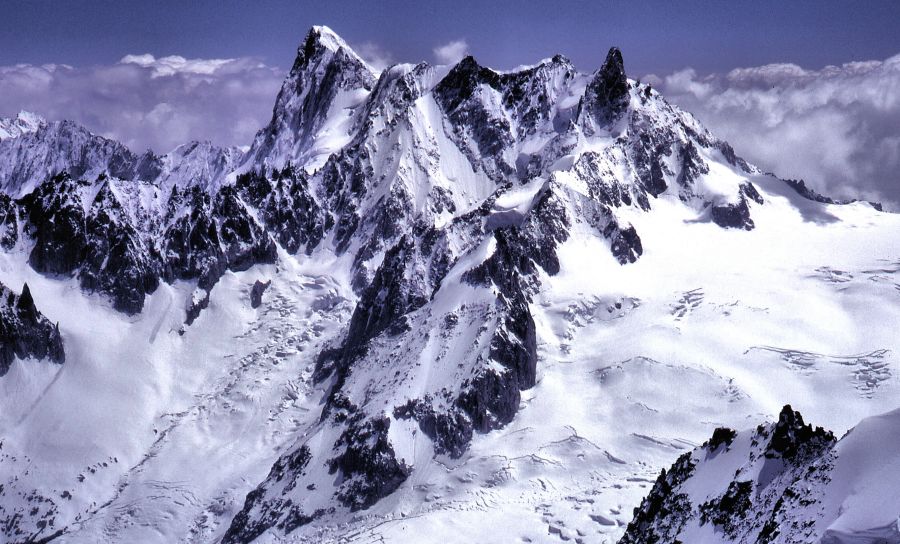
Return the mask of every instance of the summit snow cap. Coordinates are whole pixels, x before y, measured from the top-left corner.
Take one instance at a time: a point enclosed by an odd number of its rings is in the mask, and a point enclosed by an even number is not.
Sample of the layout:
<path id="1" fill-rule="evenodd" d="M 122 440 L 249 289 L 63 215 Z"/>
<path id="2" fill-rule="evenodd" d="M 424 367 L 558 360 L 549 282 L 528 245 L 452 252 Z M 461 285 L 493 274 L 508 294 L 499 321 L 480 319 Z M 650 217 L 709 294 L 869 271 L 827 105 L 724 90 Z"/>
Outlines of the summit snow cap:
<path id="1" fill-rule="evenodd" d="M 285 164 L 311 161 L 320 167 L 329 155 L 348 143 L 350 136 L 341 128 L 341 138 L 329 138 L 324 136 L 337 130 L 329 131 L 326 122 L 336 120 L 329 117 L 329 111 L 335 103 L 346 112 L 353 110 L 362 104 L 376 83 L 376 72 L 341 38 L 326 26 L 312 26 L 299 48 L 296 59 L 278 94 L 270 123 L 257 133 L 254 142 L 242 162 L 243 168 L 248 169 L 262 164 L 281 169 Z"/>
<path id="2" fill-rule="evenodd" d="M 372 70 L 358 54 L 338 35 L 328 27 L 319 25 L 310 28 L 302 44 L 298 49 L 298 54 L 292 69 L 292 73 L 308 65 L 312 61 L 323 57 L 327 53 L 329 57 L 336 55 L 341 52 Z"/>

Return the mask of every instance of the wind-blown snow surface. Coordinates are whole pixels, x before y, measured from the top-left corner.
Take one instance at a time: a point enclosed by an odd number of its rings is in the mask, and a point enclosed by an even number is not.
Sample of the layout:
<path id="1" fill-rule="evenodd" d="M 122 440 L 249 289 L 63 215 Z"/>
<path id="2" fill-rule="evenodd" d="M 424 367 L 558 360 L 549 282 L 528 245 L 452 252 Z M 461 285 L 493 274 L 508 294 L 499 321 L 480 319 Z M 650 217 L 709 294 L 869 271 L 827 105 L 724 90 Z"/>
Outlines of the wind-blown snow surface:
<path id="1" fill-rule="evenodd" d="M 900 218 L 861 202 L 840 205 L 809 199 L 777 177 L 760 172 L 647 86 L 626 79 L 617 49 L 594 74 L 580 74 L 561 56 L 515 73 L 495 73 L 468 57 L 453 67 L 398 65 L 376 74 L 331 31 L 319 26 L 310 32 L 276 102 L 273 117 L 244 156 L 195 144 L 149 160 L 151 176 L 113 143 L 56 124 L 0 142 L 7 175 L 0 183 L 14 199 L 0 200 L 0 282 L 16 291 L 27 281 L 39 311 L 59 326 L 65 346 L 65 364 L 16 359 L 0 383 L 0 526 L 10 541 L 57 536 L 64 542 L 377 541 L 408 542 L 615 541 L 662 468 L 706 439 L 716 426 L 751 427 L 790 403 L 811 419 L 840 433 L 864 417 L 896 408 L 900 311 Z M 33 268 L 59 249 L 52 217 L 85 226 L 85 254 L 67 255 L 62 271 Z M 112 233 L 127 232 L 125 256 L 111 264 L 88 251 Z M 114 270 L 137 271 L 148 281 L 125 292 L 131 315 L 114 310 L 123 287 Z M 59 143 L 67 133 L 99 159 L 75 164 Z M 38 177 L 68 163 L 86 181 Z M 256 309 L 249 302 L 256 281 L 271 281 Z M 121 154 L 128 177 L 109 171 Z M 150 219 L 147 210 L 171 210 Z"/>

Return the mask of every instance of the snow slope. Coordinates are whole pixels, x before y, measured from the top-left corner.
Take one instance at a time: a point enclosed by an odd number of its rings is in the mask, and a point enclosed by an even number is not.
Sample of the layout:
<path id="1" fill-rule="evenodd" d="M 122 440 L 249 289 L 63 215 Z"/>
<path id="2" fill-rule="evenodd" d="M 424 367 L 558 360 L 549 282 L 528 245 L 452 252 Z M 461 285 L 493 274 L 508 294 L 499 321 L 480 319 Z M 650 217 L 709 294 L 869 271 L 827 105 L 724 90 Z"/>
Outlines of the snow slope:
<path id="1" fill-rule="evenodd" d="M 0 282 L 17 292 L 26 281 L 42 314 L 60 327 L 65 364 L 16 358 L 0 381 L 0 534 L 13 543 L 52 537 L 64 542 L 347 542 L 548 541 L 611 542 L 621 537 L 660 469 L 703 442 L 717 426 L 748 427 L 775 416 L 786 402 L 838 432 L 896 406 L 900 273 L 900 218 L 863 201 L 839 204 L 760 171 L 645 84 L 626 79 L 621 52 L 612 48 L 600 69 L 585 75 L 561 55 L 512 72 L 496 72 L 468 57 L 451 67 L 400 64 L 377 73 L 327 27 L 312 28 L 274 104 L 273 117 L 244 154 L 194 142 L 161 157 L 133 153 L 70 123 L 49 123 L 0 144 Z"/>

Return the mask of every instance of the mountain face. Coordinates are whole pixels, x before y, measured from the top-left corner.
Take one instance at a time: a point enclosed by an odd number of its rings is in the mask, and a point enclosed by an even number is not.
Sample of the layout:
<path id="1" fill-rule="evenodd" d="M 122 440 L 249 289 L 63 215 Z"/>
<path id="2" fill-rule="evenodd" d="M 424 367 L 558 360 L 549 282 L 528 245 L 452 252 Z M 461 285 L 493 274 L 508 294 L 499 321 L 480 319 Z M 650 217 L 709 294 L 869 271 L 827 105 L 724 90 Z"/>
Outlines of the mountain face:
<path id="1" fill-rule="evenodd" d="M 86 128 L 69 121 L 48 122 L 36 115 L 23 112 L 15 119 L 0 119 L 0 191 L 10 196 L 21 197 L 31 192 L 50 177 L 64 172 L 74 178 L 84 178 L 92 181 L 102 174 L 122 180 L 152 182 L 167 190 L 173 186 L 206 185 L 222 177 L 233 169 L 241 155 L 237 149 L 220 149 L 208 143 L 195 142 L 181 146 L 167 155 L 158 156 L 149 151 L 138 156 L 120 143 L 91 133 Z"/>
<path id="2" fill-rule="evenodd" d="M 597 72 L 581 73 L 562 55 L 513 72 L 495 71 L 467 56 L 454 66 L 397 64 L 378 74 L 327 27 L 314 27 L 303 41 L 267 124 L 244 153 L 193 142 L 162 156 L 134 153 L 69 122 L 4 121 L 0 149 L 0 281 L 15 287 L 28 280 L 58 331 L 28 303 L 30 322 L 11 312 L 16 333 L 51 339 L 48 349 L 10 349 L 0 393 L 4 458 L 0 467 L 0 534 L 14 543 L 59 537 L 75 542 L 115 541 L 220 542 L 401 539 L 417 518 L 450 524 L 448 512 L 481 531 L 459 539 L 484 538 L 489 519 L 512 520 L 495 539 L 607 541 L 626 531 L 626 513 L 645 493 L 646 477 L 710 430 L 712 411 L 733 424 L 770 413 L 773 402 L 812 382 L 829 394 L 849 396 L 847 415 L 859 415 L 891 399 L 897 306 L 896 218 L 865 203 L 838 203 L 760 171 L 650 87 L 627 78 L 621 52 L 613 47 Z M 834 445 L 830 435 L 806 430 L 790 413 L 757 442 L 806 440 L 798 453 L 776 446 L 784 485 Z M 655 488 L 624 538 L 670 537 L 692 519 L 694 507 Z M 727 506 L 748 496 L 742 478 L 709 516 L 735 527 L 757 527 Z M 679 486 L 703 453 L 733 435 L 719 430 L 715 444 L 679 460 Z M 63 374 L 29 359 L 62 360 L 61 335 L 71 347 Z M 779 347 L 798 340 L 816 351 Z M 802 318 L 794 314 L 802 303 L 813 309 Z M 669 520 L 658 505 L 684 515 Z M 777 375 L 779 387 L 759 384 Z"/>
<path id="3" fill-rule="evenodd" d="M 813 542 L 833 543 L 854 542 L 900 542 L 897 505 L 899 497 L 893 473 L 898 459 L 896 442 L 900 436 L 900 412 L 896 411 L 864 420 L 838 441 L 828 431 L 805 424 L 800 414 L 785 406 L 777 422 L 740 433 L 720 427 L 703 446 L 681 456 L 668 471 L 663 470 L 649 494 L 635 511 L 635 516 L 620 543 L 667 542 L 766 542 L 776 543 Z"/>

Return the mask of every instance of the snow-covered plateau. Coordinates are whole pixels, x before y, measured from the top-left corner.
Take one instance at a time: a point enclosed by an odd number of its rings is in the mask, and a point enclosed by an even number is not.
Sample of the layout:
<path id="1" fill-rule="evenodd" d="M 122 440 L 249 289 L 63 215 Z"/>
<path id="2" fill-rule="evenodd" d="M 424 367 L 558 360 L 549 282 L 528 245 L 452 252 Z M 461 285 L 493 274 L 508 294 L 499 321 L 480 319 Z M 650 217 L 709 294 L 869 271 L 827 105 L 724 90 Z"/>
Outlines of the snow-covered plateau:
<path id="1" fill-rule="evenodd" d="M 648 85 L 626 77 L 622 54 L 612 48 L 598 70 L 583 74 L 561 55 L 515 71 L 492 71 L 469 56 L 452 66 L 397 64 L 378 73 L 326 26 L 311 28 L 277 97 L 273 114 L 246 151 L 193 142 L 164 155 L 140 154 L 71 122 L 50 122 L 28 113 L 0 122 L 0 539 L 10 543 L 539 542 L 747 542 L 900 543 L 900 218 L 869 202 L 837 202 L 797 181 L 762 172 Z"/>

